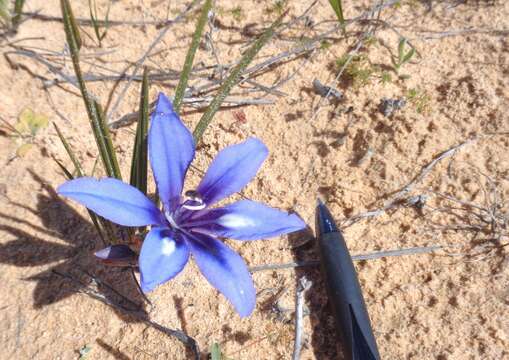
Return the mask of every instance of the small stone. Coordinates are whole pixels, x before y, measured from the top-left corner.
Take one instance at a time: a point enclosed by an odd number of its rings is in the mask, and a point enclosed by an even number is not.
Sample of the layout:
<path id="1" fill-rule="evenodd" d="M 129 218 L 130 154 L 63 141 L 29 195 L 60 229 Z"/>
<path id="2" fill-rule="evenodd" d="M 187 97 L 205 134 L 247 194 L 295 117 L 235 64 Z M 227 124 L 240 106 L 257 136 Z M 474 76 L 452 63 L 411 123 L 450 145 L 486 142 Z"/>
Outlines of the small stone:
<path id="1" fill-rule="evenodd" d="M 341 99 L 343 95 L 340 91 L 332 87 L 325 85 L 322 84 L 318 79 L 314 79 L 313 82 L 313 88 L 315 92 L 319 95 L 326 98 L 329 93 L 329 97 L 334 99 L 337 101 Z"/>
<path id="2" fill-rule="evenodd" d="M 400 109 L 404 107 L 406 104 L 406 99 L 404 98 L 396 99 L 392 99 L 382 98 L 379 107 L 380 112 L 386 117 L 388 117 L 392 115 L 395 111 Z"/>

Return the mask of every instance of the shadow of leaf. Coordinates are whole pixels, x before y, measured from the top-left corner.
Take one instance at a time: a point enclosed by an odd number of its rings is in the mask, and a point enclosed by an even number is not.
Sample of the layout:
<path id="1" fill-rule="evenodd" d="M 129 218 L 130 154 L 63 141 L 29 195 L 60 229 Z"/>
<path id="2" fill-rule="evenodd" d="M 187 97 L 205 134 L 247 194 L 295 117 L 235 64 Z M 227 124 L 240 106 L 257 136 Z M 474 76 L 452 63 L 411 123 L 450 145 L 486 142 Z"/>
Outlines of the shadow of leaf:
<path id="1" fill-rule="evenodd" d="M 16 239 L 0 245 L 0 263 L 23 267 L 50 265 L 51 267 L 35 275 L 29 277 L 24 280 L 37 282 L 33 293 L 34 307 L 39 308 L 56 303 L 90 286 L 94 287 L 107 301 L 123 306 L 122 302 L 129 304 L 133 311 L 144 311 L 142 298 L 133 279 L 130 269 L 106 267 L 95 260 L 93 251 L 99 243 L 97 234 L 94 227 L 76 211 L 60 199 L 54 190 L 41 178 L 37 174 L 30 172 L 35 181 L 39 183 L 45 192 L 37 195 L 37 204 L 35 210 L 21 203 L 11 202 L 12 205 L 19 207 L 39 217 L 43 226 L 37 226 L 24 219 L 20 219 L 9 215 L 0 213 L 1 217 L 30 228 L 33 232 L 7 225 L 0 225 L 0 230 L 13 235 Z M 44 240 L 42 235 L 49 235 L 59 239 L 65 244 Z M 69 274 L 72 278 L 80 280 L 72 282 L 58 274 Z M 117 311 L 117 314 L 127 321 L 136 320 Z M 115 287 L 122 289 L 122 293 L 115 291 Z"/>

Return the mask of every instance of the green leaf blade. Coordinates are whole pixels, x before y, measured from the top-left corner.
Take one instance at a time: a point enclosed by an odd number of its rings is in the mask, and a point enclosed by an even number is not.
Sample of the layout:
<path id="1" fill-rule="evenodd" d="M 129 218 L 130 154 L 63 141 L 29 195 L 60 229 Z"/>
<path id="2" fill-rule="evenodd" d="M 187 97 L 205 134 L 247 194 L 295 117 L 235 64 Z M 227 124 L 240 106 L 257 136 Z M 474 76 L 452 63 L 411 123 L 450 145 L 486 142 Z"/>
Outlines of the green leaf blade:
<path id="1" fill-rule="evenodd" d="M 284 15 L 276 20 L 254 43 L 244 54 L 239 62 L 232 70 L 219 89 L 217 94 L 211 102 L 202 116 L 195 128 L 193 134 L 196 143 L 197 145 L 206 129 L 212 120 L 215 114 L 219 109 L 222 103 L 232 89 L 238 82 L 243 72 L 262 48 L 273 36 L 276 28 L 277 28 L 281 25 Z"/>
<path id="2" fill-rule="evenodd" d="M 143 76 L 140 99 L 140 106 L 138 123 L 135 138 L 131 167 L 130 184 L 137 188 L 145 194 L 147 194 L 148 153 L 148 142 L 147 142 L 149 118 L 149 93 L 148 70 L 145 66 Z"/>
<path id="3" fill-rule="evenodd" d="M 174 110 L 179 113 L 182 103 L 192 67 L 195 55 L 199 45 L 203 31 L 205 25 L 207 21 L 209 12 L 211 8 L 212 2 L 211 0 L 206 0 L 203 6 L 193 35 L 191 44 L 188 50 L 184 64 L 175 93 L 173 104 Z"/>
<path id="4" fill-rule="evenodd" d="M 329 2 L 331 6 L 336 14 L 337 17 L 340 24 L 344 26 L 345 22 L 342 6 L 342 0 L 329 0 Z"/>

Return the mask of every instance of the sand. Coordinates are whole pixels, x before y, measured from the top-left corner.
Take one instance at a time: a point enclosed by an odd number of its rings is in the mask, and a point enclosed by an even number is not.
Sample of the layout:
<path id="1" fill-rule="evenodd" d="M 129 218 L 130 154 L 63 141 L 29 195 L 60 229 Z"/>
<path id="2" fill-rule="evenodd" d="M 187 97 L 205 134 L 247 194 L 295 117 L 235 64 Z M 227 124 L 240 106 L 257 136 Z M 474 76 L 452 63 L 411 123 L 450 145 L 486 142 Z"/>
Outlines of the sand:
<path id="1" fill-rule="evenodd" d="M 334 62 L 352 49 L 370 24 L 351 24 L 347 40 L 335 32 L 322 49 L 278 65 L 255 79 L 266 86 L 294 74 L 279 90 L 285 96 L 269 95 L 275 103 L 221 110 L 205 133 L 186 187 L 192 188 L 217 152 L 252 135 L 262 139 L 271 151 L 268 159 L 242 195 L 280 208 L 295 211 L 313 228 L 315 201 L 321 195 L 341 224 L 352 254 L 413 247 L 444 246 L 439 252 L 355 262 L 382 359 L 505 359 L 509 350 L 507 229 L 475 206 L 493 210 L 504 219 L 509 195 L 508 51 L 509 3 L 502 1 L 401 1 L 402 5 L 383 9 L 380 19 L 390 26 L 380 26 L 360 50 L 361 66 L 372 70 L 365 83 L 345 73 L 336 86 L 344 95 L 338 104 L 324 100 L 311 88 L 314 78 L 331 85 L 339 70 Z M 130 270 L 101 266 L 92 255 L 101 246 L 84 208 L 58 197 L 53 190 L 66 179 L 52 158 L 72 167 L 52 125 L 39 131 L 29 152 L 23 157 L 15 156 L 21 141 L 0 132 L 0 357 L 15 359 L 77 359 L 80 349 L 89 348 L 87 359 L 189 359 L 193 354 L 178 340 L 103 301 L 130 308 L 143 302 L 132 281 Z M 259 297 L 254 315 L 242 320 L 223 297 L 207 283 L 192 261 L 178 277 L 148 295 L 152 305 L 143 305 L 148 318 L 169 329 L 180 329 L 197 341 L 204 359 L 215 341 L 230 359 L 290 359 L 293 349 L 295 287 L 299 277 L 306 275 L 314 284 L 306 296 L 303 359 L 339 359 L 333 324 L 319 270 L 311 267 L 257 272 L 253 275 Z M 62 71 L 72 75 L 72 63 L 63 54 L 65 38 L 61 22 L 31 18 L 22 23 L 17 34 L 1 41 L 2 53 L 18 66 L 12 67 L 4 56 L 0 60 L 1 93 L 0 116 L 12 125 L 26 107 L 58 124 L 88 171 L 92 169 L 97 153 L 81 98 L 73 85 L 43 86 L 56 77 L 45 66 L 29 58 L 11 54 L 14 45 L 49 54 Z M 277 16 L 277 8 L 272 1 L 239 1 L 240 15 L 229 1 L 216 1 L 217 26 L 212 36 L 221 63 L 235 61 L 255 34 Z M 85 26 L 83 54 L 91 54 L 82 65 L 85 72 L 109 74 L 102 66 L 120 72 L 141 57 L 160 30 L 153 25 L 139 26 L 111 26 L 100 49 L 96 44 L 92 27 Z M 311 232 L 253 242 L 225 241 L 242 255 L 250 266 L 317 258 Z M 173 25 L 146 64 L 154 71 L 181 70 L 198 11 L 192 11 L 184 22 Z M 289 49 L 333 26 L 334 15 L 326 0 L 321 0 L 309 11 L 315 27 L 304 27 L 301 21 L 265 46 L 257 62 Z M 130 1 L 112 2 L 110 19 L 154 21 L 164 19 L 169 8 L 165 1 Z M 128 177 L 135 124 L 112 132 L 124 178 Z M 408 38 L 418 53 L 400 69 L 401 79 L 391 70 L 398 43 L 398 33 Z M 112 120 L 138 109 L 139 82 L 131 85 Z M 352 223 L 352 216 L 382 207 L 415 178 L 415 186 L 387 211 Z M 27 1 L 26 10 L 60 17 L 58 1 Z M 407 97 L 407 105 L 386 118 L 378 109 L 381 99 Z M 355 18 L 373 6 L 374 1 L 344 1 L 346 18 Z M 104 105 L 115 83 L 103 81 L 88 84 Z M 161 91 L 172 96 L 176 80 L 152 83 L 151 100 Z M 212 65 L 217 63 L 211 49 L 202 45 L 195 64 Z M 464 142 L 468 143 L 435 165 L 421 178 L 422 169 L 447 150 Z M 311 2 L 289 2 L 288 20 L 302 14 Z M 192 129 L 202 112 L 185 106 L 183 120 Z M 72 3 L 76 17 L 89 17 L 86 0 Z M 187 3 L 170 1 L 169 16 L 174 17 Z M 422 209 L 408 203 L 409 197 L 427 195 Z M 94 283 L 88 273 L 135 303 L 124 301 L 104 285 Z M 113 96 L 113 104 L 126 82 L 119 83 Z M 106 10 L 107 2 L 100 0 L 97 5 L 101 15 Z M 392 82 L 382 82 L 382 71 L 391 74 Z M 204 81 L 193 78 L 191 86 Z"/>

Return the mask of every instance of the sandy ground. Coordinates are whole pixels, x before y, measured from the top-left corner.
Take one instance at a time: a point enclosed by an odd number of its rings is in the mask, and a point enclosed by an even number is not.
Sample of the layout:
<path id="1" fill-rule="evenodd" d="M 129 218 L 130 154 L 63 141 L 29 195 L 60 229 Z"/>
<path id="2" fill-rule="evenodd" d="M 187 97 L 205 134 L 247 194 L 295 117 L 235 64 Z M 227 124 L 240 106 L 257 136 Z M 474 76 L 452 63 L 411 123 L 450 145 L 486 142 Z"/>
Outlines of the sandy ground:
<path id="1" fill-rule="evenodd" d="M 509 268 L 507 258 L 507 230 L 504 223 L 509 193 L 508 51 L 509 3 L 504 1 L 401 1 L 402 5 L 383 9 L 380 26 L 361 48 L 362 66 L 373 71 L 361 84 L 346 73 L 338 82 L 344 98 L 336 105 L 323 100 L 311 88 L 314 77 L 330 85 L 339 70 L 333 63 L 354 47 L 371 23 L 352 23 L 347 40 L 335 32 L 326 47 L 279 65 L 255 79 L 265 86 L 294 73 L 293 77 L 278 89 L 284 96 L 269 95 L 275 104 L 250 106 L 219 112 L 204 137 L 187 187 L 192 188 L 214 155 L 222 148 L 251 136 L 260 137 L 270 149 L 270 157 L 243 195 L 284 209 L 297 211 L 313 228 L 315 198 L 322 195 L 341 224 L 352 254 L 439 244 L 446 249 L 435 253 L 356 262 L 382 359 L 509 359 Z M 0 135 L 0 357 L 6 359 L 78 359 L 80 349 L 89 346 L 88 359 L 188 359 L 192 354 L 179 340 L 97 299 L 93 294 L 131 309 L 142 303 L 128 271 L 103 267 L 91 255 L 100 245 L 85 209 L 58 198 L 53 189 L 65 180 L 53 157 L 71 166 L 52 126 L 38 132 L 34 147 L 23 157 L 15 157 L 20 142 L 5 131 Z M 305 339 L 301 359 L 339 359 L 332 321 L 319 271 L 313 268 L 262 271 L 254 273 L 259 305 L 251 317 L 241 320 L 224 298 L 211 288 L 192 262 L 178 277 L 148 295 L 152 304 L 143 306 L 148 317 L 164 327 L 182 330 L 197 341 L 205 358 L 211 345 L 217 341 L 230 359 L 290 359 L 293 347 L 293 312 L 296 280 L 305 274 L 314 283 L 306 298 Z M 89 172 L 97 155 L 84 107 L 75 87 L 68 84 L 44 88 L 44 82 L 58 77 L 31 58 L 10 54 L 14 69 L 3 56 L 0 60 L 0 117 L 14 125 L 21 111 L 27 107 L 57 123 Z M 240 13 L 229 1 L 216 1 L 217 27 L 212 36 L 221 63 L 235 61 L 257 32 L 277 16 L 277 6 L 271 1 L 239 1 Z M 141 57 L 160 30 L 154 26 L 111 26 L 101 48 L 97 47 L 91 27 L 84 26 L 83 71 L 108 74 L 106 68 L 120 71 Z M 72 74 L 72 63 L 64 55 L 64 35 L 61 22 L 29 19 L 22 23 L 17 34 L 1 42 L 3 55 L 23 47 L 44 54 L 67 74 Z M 311 235 L 306 233 L 242 244 L 227 240 L 251 266 L 317 258 Z M 265 47 L 258 61 L 292 48 L 333 26 L 334 15 L 326 0 L 321 0 L 310 10 L 311 28 L 299 22 Z M 174 25 L 145 63 L 154 71 L 180 70 L 193 29 L 196 10 L 182 23 Z M 110 19 L 151 21 L 164 19 L 168 10 L 167 1 L 113 1 Z M 134 129 L 134 124 L 113 132 L 124 177 L 128 177 Z M 397 54 L 398 34 L 408 37 L 419 53 L 399 71 L 408 78 L 398 80 L 390 60 Z M 380 208 L 414 178 L 416 184 L 394 207 L 378 216 L 352 223 L 351 216 Z M 138 109 L 139 83 L 134 82 L 112 119 Z M 382 98 L 399 98 L 407 96 L 407 105 L 387 118 L 377 109 Z M 28 1 L 27 10 L 60 16 L 58 1 Z M 373 6 L 374 1 L 344 1 L 346 18 L 355 18 Z M 104 105 L 115 83 L 103 81 L 88 84 Z M 420 177 L 423 168 L 443 152 L 466 141 L 470 141 Z M 150 92 L 152 100 L 160 90 L 173 95 L 175 80 L 153 83 Z M 288 2 L 289 20 L 303 13 L 312 1 Z M 210 47 L 202 46 L 196 64 L 217 64 Z M 202 113 L 186 106 L 183 119 L 192 128 Z M 86 1 L 73 1 L 76 17 L 89 17 Z M 424 207 L 407 206 L 409 197 L 426 194 Z M 170 2 L 169 17 L 173 17 L 185 7 L 185 2 Z M 87 273 L 135 302 L 126 302 L 104 285 L 93 282 Z M 112 97 L 114 103 L 126 82 L 119 82 Z M 243 111 L 247 121 L 238 121 L 233 111 Z M 392 82 L 381 81 L 381 71 L 391 74 Z M 100 0 L 98 9 L 103 13 L 108 2 Z M 205 80 L 194 78 L 191 86 Z M 81 280 L 82 287 L 69 278 Z"/>

